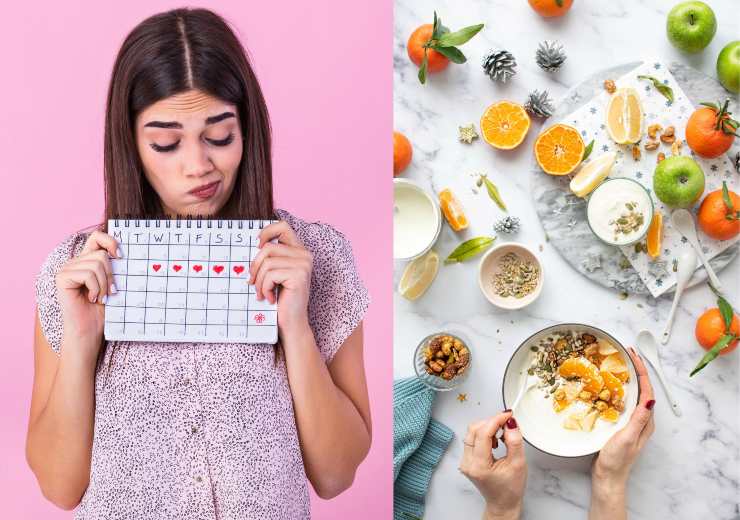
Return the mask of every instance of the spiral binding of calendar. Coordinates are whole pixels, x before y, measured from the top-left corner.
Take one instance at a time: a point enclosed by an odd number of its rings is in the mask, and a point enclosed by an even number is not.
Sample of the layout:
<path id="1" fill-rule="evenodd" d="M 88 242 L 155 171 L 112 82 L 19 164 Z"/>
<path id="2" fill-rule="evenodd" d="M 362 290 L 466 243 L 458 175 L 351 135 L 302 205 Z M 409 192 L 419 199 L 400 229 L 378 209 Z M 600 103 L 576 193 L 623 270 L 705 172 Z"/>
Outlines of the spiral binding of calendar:
<path id="1" fill-rule="evenodd" d="M 185 228 L 189 229 L 194 228 L 199 229 L 203 228 L 210 229 L 216 228 L 217 229 L 235 229 L 262 229 L 276 220 L 259 220 L 261 219 L 247 220 L 217 219 L 208 219 L 201 217 L 196 218 L 180 219 L 111 219 L 116 227 L 155 228 L 165 228 L 169 229 L 173 227 L 178 229 Z"/>

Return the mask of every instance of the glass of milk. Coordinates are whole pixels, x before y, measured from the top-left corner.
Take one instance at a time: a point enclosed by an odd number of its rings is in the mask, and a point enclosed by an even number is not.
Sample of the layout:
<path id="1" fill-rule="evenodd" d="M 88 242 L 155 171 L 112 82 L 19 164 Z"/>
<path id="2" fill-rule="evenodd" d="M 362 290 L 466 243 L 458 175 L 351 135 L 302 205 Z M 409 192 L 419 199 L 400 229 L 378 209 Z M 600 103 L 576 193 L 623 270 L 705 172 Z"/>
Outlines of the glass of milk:
<path id="1" fill-rule="evenodd" d="M 393 255 L 395 260 L 411 260 L 427 252 L 437 240 L 441 229 L 441 212 L 438 204 L 426 191 L 414 182 L 404 179 L 394 179 L 393 240 Z"/>

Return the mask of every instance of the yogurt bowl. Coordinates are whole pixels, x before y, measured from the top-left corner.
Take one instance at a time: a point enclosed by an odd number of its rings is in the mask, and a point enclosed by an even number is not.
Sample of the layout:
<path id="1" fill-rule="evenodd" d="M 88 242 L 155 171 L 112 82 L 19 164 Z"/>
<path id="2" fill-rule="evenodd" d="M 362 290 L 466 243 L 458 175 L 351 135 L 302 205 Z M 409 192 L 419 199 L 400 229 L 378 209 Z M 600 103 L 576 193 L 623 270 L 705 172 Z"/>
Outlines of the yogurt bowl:
<path id="1" fill-rule="evenodd" d="M 442 220 L 440 207 L 434 198 L 429 195 L 421 186 L 409 180 L 395 178 L 394 183 L 393 233 L 393 255 L 395 260 L 406 261 L 416 258 L 426 253 L 436 241 L 441 231 Z"/>
<path id="2" fill-rule="evenodd" d="M 601 240 L 610 245 L 618 246 L 631 245 L 643 239 L 647 233 L 654 213 L 654 206 L 651 196 L 644 186 L 637 181 L 627 178 L 611 178 L 603 182 L 591 193 L 586 210 L 588 224 L 592 232 Z"/>
<path id="3" fill-rule="evenodd" d="M 635 367 L 624 346 L 607 332 L 589 325 L 574 323 L 566 323 L 545 328 L 526 339 L 515 351 L 509 361 L 504 373 L 502 389 L 504 408 L 510 407 L 527 378 L 528 372 L 538 355 L 533 349 L 571 333 L 575 339 L 587 335 L 594 338 L 597 345 L 611 348 L 610 352 L 618 353 L 625 365 L 627 381 L 622 383 L 623 391 L 623 408 L 615 421 L 597 418 L 590 430 L 570 429 L 564 425 L 571 416 L 580 413 L 580 408 L 588 405 L 576 399 L 567 407 L 559 411 L 555 411 L 553 394 L 546 388 L 535 386 L 526 393 L 515 411 L 515 417 L 525 440 L 538 450 L 557 457 L 579 457 L 591 455 L 600 451 L 611 436 L 627 424 L 639 400 L 639 388 Z"/>

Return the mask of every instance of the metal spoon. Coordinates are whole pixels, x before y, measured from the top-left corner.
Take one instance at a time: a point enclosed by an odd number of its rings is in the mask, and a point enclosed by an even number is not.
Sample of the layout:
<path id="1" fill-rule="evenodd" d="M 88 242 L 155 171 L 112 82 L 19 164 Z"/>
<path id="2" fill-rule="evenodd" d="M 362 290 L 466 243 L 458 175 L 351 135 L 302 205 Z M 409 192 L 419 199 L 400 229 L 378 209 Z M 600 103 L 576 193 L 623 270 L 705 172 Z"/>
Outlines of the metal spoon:
<path id="1" fill-rule="evenodd" d="M 681 412 L 678 404 L 672 397 L 663 372 L 658 353 L 658 346 L 654 336 L 649 330 L 642 330 L 638 333 L 637 340 L 637 348 L 640 353 L 651 365 L 658 376 L 673 411 L 676 416 L 681 416 Z"/>
<path id="2" fill-rule="evenodd" d="M 720 281 L 701 250 L 701 246 L 698 241 L 694 221 L 692 216 L 686 209 L 678 209 L 673 211 L 671 219 L 674 228 L 678 230 L 688 241 L 692 245 L 705 268 L 711 283 L 718 292 L 722 292 Z"/>
<path id="3" fill-rule="evenodd" d="M 669 339 L 679 300 L 684 290 L 696 268 L 697 258 L 695 251 L 692 247 L 685 247 L 678 261 L 678 269 L 675 293 L 672 306 L 661 339 L 661 344 L 667 344 Z"/>

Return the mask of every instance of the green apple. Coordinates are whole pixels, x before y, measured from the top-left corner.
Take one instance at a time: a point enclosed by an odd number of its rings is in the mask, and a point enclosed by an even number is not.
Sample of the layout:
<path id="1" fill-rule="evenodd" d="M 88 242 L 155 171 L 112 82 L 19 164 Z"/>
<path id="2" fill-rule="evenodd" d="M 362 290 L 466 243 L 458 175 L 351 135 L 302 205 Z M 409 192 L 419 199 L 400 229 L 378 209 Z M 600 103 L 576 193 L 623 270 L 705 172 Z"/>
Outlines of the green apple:
<path id="1" fill-rule="evenodd" d="M 720 52 L 717 59 L 717 74 L 720 82 L 726 90 L 736 94 L 740 92 L 740 39 L 727 44 Z"/>
<path id="2" fill-rule="evenodd" d="M 694 205 L 704 192 L 705 184 L 705 176 L 699 164 L 691 158 L 686 156 L 672 156 L 661 161 L 657 166 L 654 172 L 653 183 L 653 188 L 656 195 L 663 203 L 669 206 L 679 208 L 688 208 Z"/>
<path id="3" fill-rule="evenodd" d="M 689 53 L 695 53 L 704 49 L 711 41 L 716 33 L 717 23 L 713 10 L 706 4 L 700 1 L 687 1 L 678 4 L 672 8 L 667 17 L 667 35 L 670 42 L 679 50 Z"/>

